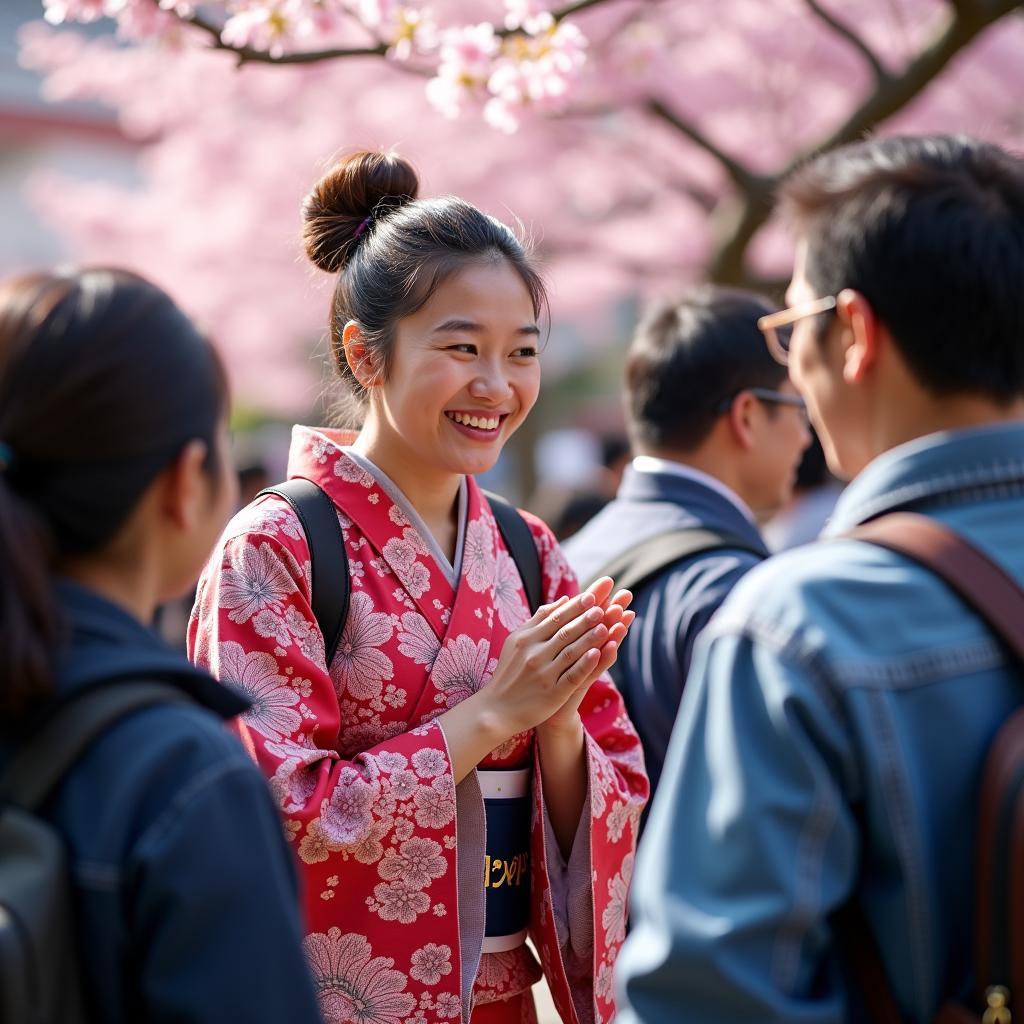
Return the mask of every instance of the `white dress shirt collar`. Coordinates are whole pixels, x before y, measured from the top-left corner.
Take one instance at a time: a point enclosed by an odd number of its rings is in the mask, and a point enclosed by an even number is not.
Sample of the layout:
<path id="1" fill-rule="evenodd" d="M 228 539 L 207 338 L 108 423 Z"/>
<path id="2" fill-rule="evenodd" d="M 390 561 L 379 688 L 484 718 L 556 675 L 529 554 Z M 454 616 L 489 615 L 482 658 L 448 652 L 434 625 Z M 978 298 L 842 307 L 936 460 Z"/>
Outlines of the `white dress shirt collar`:
<path id="1" fill-rule="evenodd" d="M 652 456 L 641 455 L 634 458 L 632 462 L 632 469 L 639 473 L 662 473 L 681 477 L 700 484 L 712 490 L 730 502 L 752 525 L 757 526 L 754 514 L 738 494 L 714 476 L 685 464 Z"/>

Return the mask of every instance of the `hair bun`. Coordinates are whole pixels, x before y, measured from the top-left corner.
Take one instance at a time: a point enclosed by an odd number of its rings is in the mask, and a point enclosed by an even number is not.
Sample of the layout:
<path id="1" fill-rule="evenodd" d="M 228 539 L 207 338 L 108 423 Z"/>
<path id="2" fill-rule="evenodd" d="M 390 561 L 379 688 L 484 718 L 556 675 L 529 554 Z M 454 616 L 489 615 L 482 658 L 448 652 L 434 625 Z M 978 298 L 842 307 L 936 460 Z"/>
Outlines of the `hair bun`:
<path id="1" fill-rule="evenodd" d="M 419 184 L 418 177 L 412 166 L 393 152 L 361 151 L 346 156 L 322 177 L 306 196 L 302 206 L 304 246 L 308 257 L 319 268 L 330 273 L 338 272 L 350 260 L 363 233 L 360 228 L 368 217 L 402 205 L 416 198 Z"/>

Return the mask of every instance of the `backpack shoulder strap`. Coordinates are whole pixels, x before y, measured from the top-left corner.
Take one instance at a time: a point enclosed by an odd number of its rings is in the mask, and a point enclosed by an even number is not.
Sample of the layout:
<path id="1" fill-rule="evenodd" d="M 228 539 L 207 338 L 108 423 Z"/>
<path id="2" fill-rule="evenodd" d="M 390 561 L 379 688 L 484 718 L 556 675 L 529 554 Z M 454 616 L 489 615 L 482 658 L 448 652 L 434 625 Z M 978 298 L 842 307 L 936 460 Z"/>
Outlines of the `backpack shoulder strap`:
<path id="1" fill-rule="evenodd" d="M 18 748 L 0 777 L 0 796 L 31 812 L 39 808 L 82 755 L 112 725 L 136 711 L 157 704 L 194 703 L 186 693 L 168 682 L 148 681 L 121 681 L 99 685 L 65 699 L 36 731 Z"/>
<path id="2" fill-rule="evenodd" d="M 902 512 L 889 514 L 855 528 L 847 536 L 893 550 L 919 563 L 940 578 L 972 608 L 1007 646 L 1020 662 L 1024 663 L 1024 590 L 994 561 L 960 535 L 931 518 L 920 514 Z"/>
<path id="3" fill-rule="evenodd" d="M 311 574 L 311 608 L 324 639 L 326 663 L 329 668 L 336 652 L 347 617 L 351 586 L 343 533 L 333 501 L 317 484 L 302 478 L 292 478 L 284 483 L 264 489 L 258 496 L 272 494 L 283 499 L 292 507 L 300 521 L 310 550 Z"/>
<path id="4" fill-rule="evenodd" d="M 542 603 L 542 580 L 539 554 L 530 528 L 516 508 L 504 498 L 490 491 L 484 491 L 502 537 L 518 570 L 526 592 L 531 615 L 535 613 Z"/>
<path id="5" fill-rule="evenodd" d="M 1010 996 L 1024 991 L 1024 924 L 1018 902 L 1008 899 L 1006 893 L 1024 891 L 1024 721 L 1024 710 L 1019 710 L 1000 727 L 988 751 L 978 796 L 975 877 L 975 971 L 979 1004 L 1003 997 L 992 986 L 1005 986 Z M 1019 669 L 1024 667 L 1024 591 L 1002 567 L 959 534 L 930 518 L 916 513 L 891 513 L 854 529 L 847 536 L 884 547 L 913 560 L 939 577 L 979 616 L 1012 653 Z M 861 942 L 859 971 L 864 975 L 863 961 L 879 957 L 873 945 Z M 956 1007 L 943 1007 L 952 1021 Z"/>
<path id="6" fill-rule="evenodd" d="M 738 535 L 697 527 L 686 527 L 654 535 L 629 548 L 608 562 L 594 577 L 610 576 L 619 588 L 633 590 L 671 565 L 684 559 L 718 550 L 743 550 L 763 559 L 767 553 Z"/>

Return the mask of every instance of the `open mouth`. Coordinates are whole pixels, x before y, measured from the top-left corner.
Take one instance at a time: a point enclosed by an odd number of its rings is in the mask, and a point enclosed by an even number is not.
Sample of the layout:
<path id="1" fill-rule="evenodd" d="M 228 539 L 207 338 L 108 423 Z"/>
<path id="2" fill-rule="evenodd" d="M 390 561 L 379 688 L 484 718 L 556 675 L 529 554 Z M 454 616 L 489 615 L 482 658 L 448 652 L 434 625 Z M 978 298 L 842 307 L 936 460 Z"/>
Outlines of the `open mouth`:
<path id="1" fill-rule="evenodd" d="M 445 411 L 445 415 L 461 433 L 481 439 L 490 439 L 497 435 L 507 414 L 473 414 L 469 413 Z"/>

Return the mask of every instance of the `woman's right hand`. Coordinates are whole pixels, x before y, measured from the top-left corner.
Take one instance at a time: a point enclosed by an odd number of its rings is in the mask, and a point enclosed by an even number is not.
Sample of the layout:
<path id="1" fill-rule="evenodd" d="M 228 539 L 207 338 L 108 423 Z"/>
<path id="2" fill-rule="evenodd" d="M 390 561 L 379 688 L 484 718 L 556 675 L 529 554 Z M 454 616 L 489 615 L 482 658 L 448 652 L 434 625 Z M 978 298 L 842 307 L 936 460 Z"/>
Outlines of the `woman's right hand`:
<path id="1" fill-rule="evenodd" d="M 613 582 L 606 578 L 572 598 L 566 598 L 540 607 L 534 616 L 507 638 L 493 676 L 475 697 L 491 711 L 510 736 L 539 725 L 560 709 L 591 676 L 600 659 L 600 652 L 610 637 L 603 606 L 610 594 Z"/>

